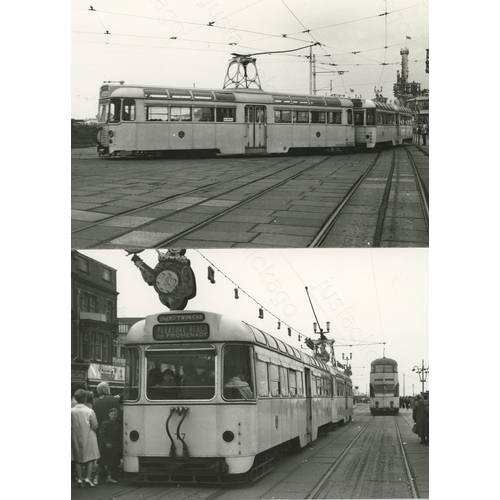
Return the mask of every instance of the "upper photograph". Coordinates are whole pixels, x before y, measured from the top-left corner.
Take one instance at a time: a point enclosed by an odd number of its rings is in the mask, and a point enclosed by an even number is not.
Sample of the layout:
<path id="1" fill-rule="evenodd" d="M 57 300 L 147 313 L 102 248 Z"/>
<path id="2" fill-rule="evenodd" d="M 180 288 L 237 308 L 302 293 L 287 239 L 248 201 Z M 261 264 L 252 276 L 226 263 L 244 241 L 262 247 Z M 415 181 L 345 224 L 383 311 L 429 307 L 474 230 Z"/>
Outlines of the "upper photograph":
<path id="1" fill-rule="evenodd" d="M 261 247 L 318 248 L 429 247 L 429 3 L 406 0 L 371 1 L 287 0 L 157 0 L 88 2 L 72 0 L 71 179 L 72 249 L 238 248 Z"/>

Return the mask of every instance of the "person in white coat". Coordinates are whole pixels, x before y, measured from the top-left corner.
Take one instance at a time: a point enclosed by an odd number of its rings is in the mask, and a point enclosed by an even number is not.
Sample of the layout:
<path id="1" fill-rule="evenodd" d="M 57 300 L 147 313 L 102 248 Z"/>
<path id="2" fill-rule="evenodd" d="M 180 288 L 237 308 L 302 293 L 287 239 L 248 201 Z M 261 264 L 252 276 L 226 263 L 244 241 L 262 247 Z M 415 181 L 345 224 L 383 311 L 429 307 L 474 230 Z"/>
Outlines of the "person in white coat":
<path id="1" fill-rule="evenodd" d="M 78 486 L 83 487 L 85 483 L 90 487 L 95 486 L 91 479 L 93 470 L 94 463 L 100 456 L 96 431 L 98 428 L 98 422 L 94 411 L 85 404 L 87 400 L 87 391 L 80 389 L 76 391 L 74 396 L 77 403 L 71 410 L 71 458 L 75 463 Z M 86 478 L 82 480 L 83 465 L 86 465 Z"/>

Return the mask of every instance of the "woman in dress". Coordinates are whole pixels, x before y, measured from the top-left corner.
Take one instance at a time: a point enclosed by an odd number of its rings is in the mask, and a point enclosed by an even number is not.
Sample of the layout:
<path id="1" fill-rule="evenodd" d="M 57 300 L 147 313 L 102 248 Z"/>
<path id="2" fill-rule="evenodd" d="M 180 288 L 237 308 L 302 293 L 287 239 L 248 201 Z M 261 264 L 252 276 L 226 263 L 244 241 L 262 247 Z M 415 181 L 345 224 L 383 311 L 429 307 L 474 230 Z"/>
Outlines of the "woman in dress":
<path id="1" fill-rule="evenodd" d="M 78 486 L 83 487 L 85 483 L 92 488 L 94 484 L 91 480 L 93 469 L 94 461 L 100 457 L 96 432 L 98 425 L 96 416 L 93 410 L 86 406 L 87 396 L 87 391 L 80 389 L 76 391 L 74 396 L 77 403 L 71 410 L 71 459 L 75 462 Z M 84 464 L 86 467 L 86 478 L 82 481 L 82 472 Z"/>

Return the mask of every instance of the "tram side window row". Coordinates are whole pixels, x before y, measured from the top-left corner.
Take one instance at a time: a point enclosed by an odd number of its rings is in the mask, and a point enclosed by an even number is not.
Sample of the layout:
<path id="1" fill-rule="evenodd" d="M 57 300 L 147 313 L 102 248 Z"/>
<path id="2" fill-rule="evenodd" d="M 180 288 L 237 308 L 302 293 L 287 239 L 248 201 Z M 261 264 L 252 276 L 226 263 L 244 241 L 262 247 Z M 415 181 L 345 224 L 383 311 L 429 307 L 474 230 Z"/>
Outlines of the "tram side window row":
<path id="1" fill-rule="evenodd" d="M 236 122 L 236 108 L 214 107 L 199 107 L 177 106 L 146 106 L 146 121 L 154 121 L 175 122 L 179 121 L 186 122 Z"/>
<path id="2" fill-rule="evenodd" d="M 342 124 L 342 111 L 312 111 L 290 110 L 274 109 L 274 123 L 297 123 L 338 124 Z M 352 124 L 352 111 L 347 109 L 348 124 Z"/>
<path id="3" fill-rule="evenodd" d="M 271 397 L 292 396 L 303 396 L 303 381 L 301 372 L 271 363 L 257 360 L 257 373 L 258 395 L 262 397 L 273 396 Z"/>

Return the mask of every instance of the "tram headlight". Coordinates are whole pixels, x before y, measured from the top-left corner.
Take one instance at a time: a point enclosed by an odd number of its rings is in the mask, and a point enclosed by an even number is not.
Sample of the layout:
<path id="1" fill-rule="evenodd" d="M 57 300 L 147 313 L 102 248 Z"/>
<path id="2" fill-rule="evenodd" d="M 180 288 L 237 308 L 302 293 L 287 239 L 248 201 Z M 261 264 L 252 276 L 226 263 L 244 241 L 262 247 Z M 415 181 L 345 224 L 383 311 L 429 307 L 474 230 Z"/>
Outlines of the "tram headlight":
<path id="1" fill-rule="evenodd" d="M 134 430 L 130 432 L 129 436 L 131 441 L 135 442 L 136 441 L 139 439 L 139 433 L 136 431 Z"/>
<path id="2" fill-rule="evenodd" d="M 109 138 L 110 137 L 113 137 L 114 135 L 113 129 L 112 131 L 111 129 L 108 133 Z"/>
<path id="3" fill-rule="evenodd" d="M 228 443 L 232 442 L 234 439 L 234 433 L 231 431 L 225 431 L 222 436 L 223 440 Z"/>

